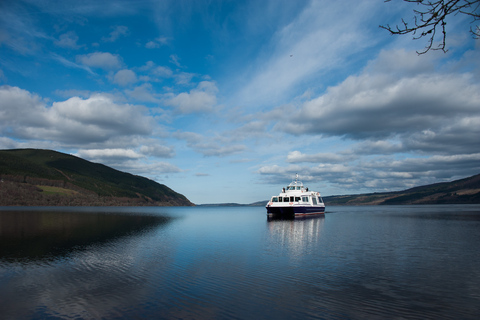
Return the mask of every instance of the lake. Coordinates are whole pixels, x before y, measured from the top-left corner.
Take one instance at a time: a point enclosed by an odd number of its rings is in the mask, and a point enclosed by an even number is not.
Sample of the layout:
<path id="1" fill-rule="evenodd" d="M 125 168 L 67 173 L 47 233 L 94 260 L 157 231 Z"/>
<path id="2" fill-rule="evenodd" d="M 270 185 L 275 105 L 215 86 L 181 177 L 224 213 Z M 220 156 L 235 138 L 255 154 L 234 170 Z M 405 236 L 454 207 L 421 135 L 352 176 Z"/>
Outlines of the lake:
<path id="1" fill-rule="evenodd" d="M 265 207 L 141 207 L 8 208 L 0 207 L 0 314 L 2 319 L 386 319 L 477 319 L 480 312 L 480 205 L 451 205 L 329 207 L 325 216 L 292 220 L 267 219 Z"/>

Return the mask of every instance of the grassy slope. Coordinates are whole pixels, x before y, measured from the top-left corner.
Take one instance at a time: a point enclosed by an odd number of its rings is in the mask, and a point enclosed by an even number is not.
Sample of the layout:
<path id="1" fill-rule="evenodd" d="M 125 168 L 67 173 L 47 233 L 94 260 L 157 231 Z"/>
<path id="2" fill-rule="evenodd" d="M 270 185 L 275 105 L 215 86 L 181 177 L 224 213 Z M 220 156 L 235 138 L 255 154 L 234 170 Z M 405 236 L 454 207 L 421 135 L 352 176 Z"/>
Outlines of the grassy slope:
<path id="1" fill-rule="evenodd" d="M 0 174 L 18 177 L 24 177 L 23 182 L 35 181 L 35 184 L 47 184 L 39 180 L 58 181 L 64 185 L 56 186 L 66 188 L 73 186 L 102 197 L 112 197 L 143 198 L 153 202 L 172 202 L 179 205 L 191 205 L 187 198 L 164 185 L 145 178 L 116 170 L 101 164 L 93 163 L 77 157 L 50 150 L 28 149 L 17 149 L 0 151 Z"/>

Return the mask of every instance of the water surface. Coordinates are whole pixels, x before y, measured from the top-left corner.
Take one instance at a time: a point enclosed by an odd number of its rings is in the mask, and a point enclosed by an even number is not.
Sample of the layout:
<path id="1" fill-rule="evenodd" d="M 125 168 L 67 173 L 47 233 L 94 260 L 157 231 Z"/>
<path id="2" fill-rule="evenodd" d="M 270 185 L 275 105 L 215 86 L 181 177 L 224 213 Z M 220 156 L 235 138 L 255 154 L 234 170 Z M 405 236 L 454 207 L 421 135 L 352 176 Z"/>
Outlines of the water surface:
<path id="1" fill-rule="evenodd" d="M 397 318 L 422 319 L 476 319 L 480 313 L 480 254 L 477 246 L 480 240 L 480 206 L 439 205 L 423 206 L 328 207 L 324 217 L 289 220 L 267 219 L 265 208 L 194 207 L 183 208 L 0 208 L 0 313 L 4 319 L 270 319 L 374 319 Z"/>

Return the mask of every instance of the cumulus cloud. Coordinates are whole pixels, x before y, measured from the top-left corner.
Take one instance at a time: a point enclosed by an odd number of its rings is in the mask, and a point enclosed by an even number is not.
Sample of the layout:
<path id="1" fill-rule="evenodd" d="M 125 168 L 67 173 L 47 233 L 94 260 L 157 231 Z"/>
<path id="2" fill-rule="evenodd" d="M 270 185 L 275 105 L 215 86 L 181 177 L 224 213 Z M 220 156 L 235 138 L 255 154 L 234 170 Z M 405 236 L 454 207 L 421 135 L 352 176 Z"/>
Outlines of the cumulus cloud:
<path id="1" fill-rule="evenodd" d="M 349 77 L 337 86 L 328 88 L 324 94 L 303 103 L 297 112 L 290 112 L 288 117 L 282 117 L 282 113 L 277 113 L 281 119 L 275 126 L 276 130 L 298 135 L 336 136 L 361 141 L 369 149 L 384 152 L 407 152 L 411 151 L 424 152 L 471 152 L 480 148 L 479 134 L 480 104 L 480 86 L 471 74 L 429 73 L 429 68 L 419 69 L 415 75 L 413 64 L 407 59 L 394 60 L 400 56 L 394 51 L 389 62 L 397 66 L 388 68 L 386 73 L 379 70 L 373 62 L 361 74 Z M 386 65 L 387 57 L 381 56 L 379 60 L 382 65 Z M 401 61 L 406 61 L 406 71 L 402 69 Z"/>
<path id="2" fill-rule="evenodd" d="M 115 74 L 113 78 L 113 82 L 118 84 L 122 86 L 126 86 L 134 83 L 137 82 L 137 77 L 135 73 L 131 70 L 128 69 L 124 69 L 119 71 Z"/>
<path id="3" fill-rule="evenodd" d="M 217 103 L 216 94 L 218 90 L 214 82 L 204 81 L 198 84 L 197 88 L 190 90 L 190 92 L 184 92 L 177 95 L 171 95 L 166 99 L 165 104 L 169 106 L 173 107 L 175 112 L 184 114 L 205 112 L 209 112 L 213 111 Z"/>
<path id="4" fill-rule="evenodd" d="M 323 154 L 306 154 L 299 152 L 292 152 L 287 157 L 286 161 L 291 163 L 284 165 L 265 165 L 260 167 L 257 172 L 261 175 L 266 183 L 283 184 L 291 179 L 297 173 L 301 175 L 301 180 L 315 183 L 324 188 L 328 188 L 333 195 L 337 189 L 337 194 L 368 192 L 402 190 L 416 186 L 434 183 L 441 181 L 449 181 L 462 178 L 480 172 L 480 153 L 446 155 L 418 156 L 412 155 L 394 156 L 386 156 L 345 158 L 343 162 L 325 161 Z"/>
<path id="5" fill-rule="evenodd" d="M 260 167 L 257 172 L 261 175 L 264 182 L 275 184 L 282 184 L 292 179 L 296 173 L 300 174 L 301 180 L 310 182 L 315 185 L 321 189 L 330 191 L 325 195 L 402 190 L 421 185 L 425 185 L 442 181 L 449 181 L 466 177 L 476 173 L 480 172 L 480 153 L 465 154 L 421 156 L 415 155 L 378 156 L 374 157 L 368 156 L 359 157 L 338 163 L 316 162 L 324 159 L 317 158 L 318 154 L 294 154 L 293 156 L 298 155 L 298 159 L 289 155 L 291 164 L 281 165 L 265 165 Z"/>
<path id="6" fill-rule="evenodd" d="M 154 121 L 143 107 L 127 104 L 117 104 L 110 96 L 99 94 L 93 95 L 86 99 L 74 97 L 64 101 L 53 102 L 50 106 L 38 96 L 18 87 L 2 86 L 0 90 L 0 132 L 5 136 L 21 139 L 34 140 L 52 140 L 58 143 L 82 144 L 106 142 L 119 136 L 146 135 L 151 133 Z"/>
<path id="7" fill-rule="evenodd" d="M 116 54 L 112 54 L 107 52 L 95 52 L 89 54 L 83 55 L 79 55 L 76 57 L 76 61 L 86 66 L 96 68 L 100 68 L 106 70 L 112 70 L 120 68 L 122 66 L 122 62 L 120 56 Z"/>
<path id="8" fill-rule="evenodd" d="M 437 129 L 474 114 L 480 114 L 480 86 L 472 82 L 470 77 L 466 75 L 442 75 L 418 76 L 410 78 L 392 79 L 385 75 L 366 75 L 348 77 L 340 86 L 329 88 L 326 94 L 305 103 L 299 112 L 287 120 L 287 124 L 282 126 L 288 133 L 299 134 L 308 133 L 329 135 L 344 136 L 355 139 L 370 137 L 386 138 L 393 135 L 428 129 Z"/>

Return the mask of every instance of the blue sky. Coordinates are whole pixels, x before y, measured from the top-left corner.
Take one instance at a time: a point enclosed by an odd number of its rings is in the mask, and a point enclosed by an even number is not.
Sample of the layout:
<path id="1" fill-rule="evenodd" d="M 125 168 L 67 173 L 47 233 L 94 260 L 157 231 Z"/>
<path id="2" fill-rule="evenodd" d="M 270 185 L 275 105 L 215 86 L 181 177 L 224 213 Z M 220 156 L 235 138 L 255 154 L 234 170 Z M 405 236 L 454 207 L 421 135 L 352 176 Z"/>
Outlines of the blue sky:
<path id="1" fill-rule="evenodd" d="M 457 16 L 448 21 L 447 53 L 435 51 L 420 56 L 415 53 L 426 45 L 422 40 L 412 40 L 412 36 L 391 36 L 378 25 L 394 25 L 412 17 L 412 6 L 401 1 L 385 3 L 381 0 L 349 1 L 156 1 L 152 0 L 22 1 L 5 0 L 0 5 L 0 149 L 25 148 L 44 148 L 68 153 L 124 171 L 144 176 L 166 185 L 198 204 L 230 202 L 249 203 L 270 198 L 298 174 L 306 186 L 327 195 L 403 190 L 414 186 L 462 178 L 480 173 L 480 96 L 479 41 L 472 38 L 468 32 L 471 22 L 468 17 Z"/>

